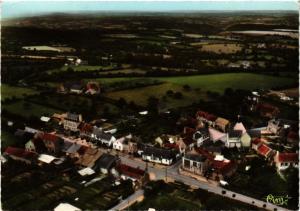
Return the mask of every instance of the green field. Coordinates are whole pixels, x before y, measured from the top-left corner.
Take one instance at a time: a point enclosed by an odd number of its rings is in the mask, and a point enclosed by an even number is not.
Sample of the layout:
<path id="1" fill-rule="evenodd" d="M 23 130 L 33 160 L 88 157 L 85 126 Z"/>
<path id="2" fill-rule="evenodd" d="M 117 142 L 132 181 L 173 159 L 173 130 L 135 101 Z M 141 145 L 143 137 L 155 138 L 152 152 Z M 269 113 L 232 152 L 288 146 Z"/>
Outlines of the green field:
<path id="1" fill-rule="evenodd" d="M 171 77 L 162 77 L 158 79 L 180 85 L 188 84 L 190 86 L 194 88 L 201 88 L 201 90 L 209 91 L 213 91 L 221 93 L 227 88 L 252 90 L 255 89 L 269 89 L 273 87 L 280 86 L 284 86 L 291 85 L 297 82 L 297 78 L 293 79 L 292 78 L 278 77 L 259 74 L 247 73 L 226 73 L 222 74 L 203 75 L 193 76 Z"/>
<path id="2" fill-rule="evenodd" d="M 21 87 L 12 86 L 4 84 L 2 84 L 1 87 L 1 97 L 2 101 L 4 99 L 10 98 L 15 96 L 15 97 L 19 98 L 23 98 L 23 96 L 24 94 L 29 95 L 38 94 L 39 92 L 35 90 L 27 88 Z"/>
<path id="3" fill-rule="evenodd" d="M 166 82 L 166 83 L 158 85 L 142 87 L 143 88 L 121 90 L 107 93 L 106 96 L 114 99 L 125 98 L 128 102 L 133 101 L 138 104 L 146 106 L 147 100 L 150 96 L 154 96 L 160 98 L 164 96 L 169 89 L 175 92 L 180 92 L 184 95 L 182 100 L 178 100 L 167 98 L 166 104 L 170 107 L 185 106 L 201 99 L 205 99 L 206 95 L 205 96 L 206 91 L 212 91 L 214 92 L 223 93 L 226 88 L 251 90 L 258 89 L 269 89 L 273 87 L 291 85 L 296 83 L 296 79 L 248 73 L 228 73 L 224 74 L 203 75 L 193 76 L 167 77 L 151 78 Z M 98 80 L 105 84 L 109 84 L 115 82 L 136 80 L 136 77 L 129 78 L 102 78 Z M 182 86 L 187 85 L 194 89 L 200 89 L 200 91 L 191 90 L 189 91 L 183 91 Z"/>
<path id="4" fill-rule="evenodd" d="M 25 103 L 24 101 L 20 101 L 12 104 L 3 105 L 1 109 L 5 109 L 12 113 L 20 115 L 26 117 L 34 116 L 39 117 L 43 115 L 52 115 L 53 113 L 57 113 L 61 112 L 60 110 L 47 107 L 32 103 Z"/>
<path id="5" fill-rule="evenodd" d="M 105 95 L 108 97 L 117 100 L 122 97 L 128 102 L 132 101 L 139 105 L 141 105 L 146 106 L 148 98 L 153 96 L 157 98 L 161 98 L 166 95 L 167 90 L 171 90 L 174 92 L 180 92 L 184 95 L 182 99 L 175 99 L 171 97 L 166 97 L 166 100 L 162 101 L 166 104 L 166 108 L 172 108 L 180 106 L 185 106 L 189 105 L 193 102 L 200 99 L 200 98 L 204 98 L 207 96 L 203 93 L 200 93 L 196 91 L 192 90 L 187 92 L 183 91 L 183 90 L 182 86 L 176 84 L 168 83 L 162 83 L 164 84 L 143 87 L 139 88 L 123 90 L 119 91 L 110 92 Z"/>
<path id="6" fill-rule="evenodd" d="M 52 73 L 57 73 L 62 71 L 66 71 L 70 68 L 72 68 L 75 72 L 78 71 L 96 71 L 101 69 L 102 70 L 109 70 L 113 68 L 115 66 L 104 66 L 96 65 L 98 66 L 84 65 L 77 65 L 79 66 L 74 65 L 70 65 L 68 66 L 64 66 L 60 68 L 54 69 L 47 71 L 47 72 L 51 74 Z"/>

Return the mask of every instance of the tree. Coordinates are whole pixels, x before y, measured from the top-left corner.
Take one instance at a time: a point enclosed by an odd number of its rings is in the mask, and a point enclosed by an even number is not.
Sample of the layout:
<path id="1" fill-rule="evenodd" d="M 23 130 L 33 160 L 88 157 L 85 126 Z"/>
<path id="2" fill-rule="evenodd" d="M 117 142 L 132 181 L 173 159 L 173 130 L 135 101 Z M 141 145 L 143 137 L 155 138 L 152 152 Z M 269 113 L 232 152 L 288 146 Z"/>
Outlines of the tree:
<path id="1" fill-rule="evenodd" d="M 154 113 L 158 113 L 158 111 L 159 99 L 158 99 L 155 97 L 152 96 L 148 98 L 148 102 L 147 106 L 148 110 L 154 112 Z"/>
<path id="2" fill-rule="evenodd" d="M 177 99 L 182 99 L 183 97 L 182 93 L 181 92 L 177 92 L 174 94 L 174 98 Z"/>
<path id="3" fill-rule="evenodd" d="M 171 90 L 169 90 L 165 93 L 169 96 L 171 96 L 175 93 Z"/>
<path id="4" fill-rule="evenodd" d="M 183 88 L 185 91 L 188 91 L 192 88 L 188 85 L 184 85 Z"/>
<path id="5" fill-rule="evenodd" d="M 118 100 L 116 105 L 121 108 L 124 108 L 125 104 L 126 106 L 127 104 L 126 100 L 122 97 L 120 98 L 118 99 L 120 100 Z"/>

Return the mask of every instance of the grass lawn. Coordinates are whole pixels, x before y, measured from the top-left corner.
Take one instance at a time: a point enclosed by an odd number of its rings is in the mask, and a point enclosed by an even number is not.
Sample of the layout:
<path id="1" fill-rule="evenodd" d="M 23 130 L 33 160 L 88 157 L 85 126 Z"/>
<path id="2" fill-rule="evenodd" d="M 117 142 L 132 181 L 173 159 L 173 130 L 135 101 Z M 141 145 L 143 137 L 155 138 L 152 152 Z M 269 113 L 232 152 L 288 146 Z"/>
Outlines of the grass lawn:
<path id="1" fill-rule="evenodd" d="M 24 94 L 29 95 L 38 94 L 39 92 L 35 90 L 27 88 L 21 87 L 12 86 L 4 84 L 1 84 L 1 97 L 2 101 L 4 99 L 10 98 L 14 96 L 18 98 L 23 98 L 23 96 Z"/>
<path id="2" fill-rule="evenodd" d="M 20 101 L 12 104 L 3 105 L 3 108 L 1 109 L 6 109 L 10 112 L 13 113 L 26 117 L 30 117 L 31 115 L 39 117 L 43 115 L 51 115 L 54 113 L 58 113 L 62 112 L 60 110 L 47 107 L 32 103 L 28 103 L 24 101 Z"/>

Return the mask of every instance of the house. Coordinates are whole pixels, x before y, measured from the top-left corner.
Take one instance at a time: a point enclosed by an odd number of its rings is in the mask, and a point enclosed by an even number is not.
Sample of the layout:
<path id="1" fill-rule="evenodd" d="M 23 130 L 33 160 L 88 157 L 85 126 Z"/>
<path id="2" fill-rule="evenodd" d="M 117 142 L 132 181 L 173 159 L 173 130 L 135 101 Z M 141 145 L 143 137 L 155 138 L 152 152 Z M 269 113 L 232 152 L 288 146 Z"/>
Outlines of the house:
<path id="1" fill-rule="evenodd" d="M 201 121 L 203 121 L 203 122 L 208 124 L 210 126 L 214 126 L 214 122 L 216 121 L 217 117 L 214 115 L 204 111 L 198 111 L 196 114 L 196 118 Z"/>
<path id="2" fill-rule="evenodd" d="M 48 151 L 56 154 L 60 153 L 62 150 L 64 143 L 63 139 L 58 136 L 54 134 L 47 133 L 43 133 L 41 137 Z"/>
<path id="3" fill-rule="evenodd" d="M 130 133 L 129 135 L 122 137 L 113 142 L 113 149 L 120 151 L 128 151 L 129 147 L 128 146 L 129 140 L 133 139 L 132 138 L 132 136 Z"/>
<path id="4" fill-rule="evenodd" d="M 238 122 L 238 124 L 237 122 L 233 128 L 233 130 L 238 130 L 242 131 L 241 142 L 242 147 L 250 147 L 251 145 L 251 137 L 248 133 L 243 124 L 244 123 Z"/>
<path id="5" fill-rule="evenodd" d="M 80 114 L 67 113 L 67 114 L 63 121 L 64 129 L 67 130 L 73 131 L 75 132 L 79 130 L 78 127 L 79 125 L 82 121 L 82 115 Z"/>
<path id="6" fill-rule="evenodd" d="M 102 154 L 102 155 L 96 162 L 94 168 L 94 170 L 100 170 L 101 173 L 106 174 L 110 173 L 111 169 L 120 163 L 120 159 L 117 157 L 110 154 L 104 153 L 106 154 Z"/>
<path id="7" fill-rule="evenodd" d="M 176 159 L 179 155 L 177 150 L 161 148 L 159 148 L 147 145 L 144 145 L 144 146 L 142 154 L 142 158 L 144 161 L 148 161 L 162 164 L 167 165 L 171 165 Z"/>
<path id="8" fill-rule="evenodd" d="M 261 116 L 269 118 L 273 118 L 277 116 L 278 115 L 280 111 L 279 108 L 270 104 L 264 103 L 259 103 L 256 105 L 256 109 L 260 114 Z"/>
<path id="9" fill-rule="evenodd" d="M 83 122 L 81 122 L 78 127 L 79 131 L 80 131 L 80 135 L 81 137 L 85 137 L 90 138 L 92 134 L 93 130 L 93 126 L 90 124 Z"/>
<path id="10" fill-rule="evenodd" d="M 277 170 L 282 171 L 280 170 L 285 170 L 290 167 L 298 168 L 299 164 L 299 154 L 297 153 L 281 153 L 277 151 L 275 156 L 274 157 L 274 161 L 277 168 Z"/>
<path id="11" fill-rule="evenodd" d="M 139 168 L 135 168 L 127 165 L 125 164 L 118 164 L 116 168 L 120 175 L 121 179 L 126 180 L 130 179 L 134 184 L 134 186 L 138 186 L 142 185 L 145 181 L 145 179 L 146 171 Z"/>
<path id="12" fill-rule="evenodd" d="M 46 152 L 47 149 L 43 141 L 39 138 L 32 138 L 34 139 L 30 139 L 25 145 L 25 149 L 28 151 L 32 152 L 41 153 Z"/>
<path id="13" fill-rule="evenodd" d="M 56 207 L 55 206 L 54 211 L 80 211 L 82 210 L 68 203 L 61 203 Z"/>
<path id="14" fill-rule="evenodd" d="M 218 117 L 215 121 L 215 127 L 219 129 L 223 132 L 226 132 L 228 130 L 230 123 L 228 120 L 220 117 Z"/>
<path id="15" fill-rule="evenodd" d="M 11 158 L 18 161 L 25 162 L 27 164 L 31 164 L 36 161 L 38 154 L 34 152 L 27 151 L 21 148 L 11 147 L 7 147 L 4 152 L 3 155 Z"/>
<path id="16" fill-rule="evenodd" d="M 103 132 L 102 129 L 95 126 L 94 125 L 93 131 L 91 135 L 91 139 L 98 142 L 99 143 L 100 143 L 107 146 L 107 147 L 111 147 L 116 140 L 116 139 L 112 134 Z"/>
<path id="17" fill-rule="evenodd" d="M 281 121 L 280 120 L 272 119 L 268 121 L 267 130 L 272 133 L 274 134 L 278 134 L 283 127 L 283 125 Z"/>
<path id="18" fill-rule="evenodd" d="M 66 155 L 70 156 L 71 157 L 79 157 L 81 153 L 78 151 L 81 149 L 82 145 L 78 144 L 75 142 L 73 143 L 65 140 L 64 143 L 64 147 L 62 151 L 66 153 Z"/>
<path id="19" fill-rule="evenodd" d="M 253 149 L 260 155 L 266 158 L 267 159 L 269 159 L 273 154 L 273 150 L 265 144 L 263 142 L 261 139 L 258 138 L 253 141 L 252 142 L 252 149 Z"/>
<path id="20" fill-rule="evenodd" d="M 205 140 L 201 146 L 201 148 L 202 148 L 210 153 L 214 155 L 221 155 L 223 150 L 225 147 L 225 143 L 219 140 L 215 142 L 212 142 L 212 141 L 208 139 L 209 140 Z"/>
<path id="21" fill-rule="evenodd" d="M 101 149 L 98 149 L 90 147 L 85 147 L 83 146 L 78 150 L 82 152 L 79 153 L 82 154 L 79 158 L 75 163 L 81 166 L 87 167 L 91 167 L 92 168 L 95 164 L 97 160 L 101 157 L 102 153 L 100 150 Z"/>
<path id="22" fill-rule="evenodd" d="M 56 121 L 59 125 L 63 124 L 65 117 L 66 119 L 67 113 L 60 114 L 54 113 L 51 117 L 51 118 L 55 123 Z"/>
<path id="23" fill-rule="evenodd" d="M 94 94 L 99 94 L 100 92 L 100 88 L 99 83 L 95 82 L 88 82 L 86 86 L 86 90 L 85 94 L 96 95 Z"/>
<path id="24" fill-rule="evenodd" d="M 129 140 L 128 143 L 128 152 L 129 154 L 133 154 L 137 153 L 138 149 L 138 145 L 137 142 L 133 141 L 134 140 Z"/>
<path id="25" fill-rule="evenodd" d="M 233 161 L 226 159 L 221 155 L 214 155 L 206 150 L 200 147 L 201 148 L 196 148 L 196 152 L 201 155 L 207 158 L 208 160 L 207 172 L 207 176 L 213 179 L 218 181 L 220 180 L 224 180 L 224 178 L 228 178 L 230 177 L 236 172 L 237 168 L 237 164 Z"/>
<path id="26" fill-rule="evenodd" d="M 226 147 L 231 148 L 235 147 L 240 148 L 241 148 L 241 142 L 242 132 L 243 134 L 242 130 L 232 130 L 227 133 L 227 138 L 225 144 Z"/>
<path id="27" fill-rule="evenodd" d="M 199 128 L 193 135 L 193 140 L 197 142 L 196 143 L 197 147 L 200 147 L 204 141 L 209 139 L 209 132 L 207 128 Z"/>
<path id="28" fill-rule="evenodd" d="M 194 153 L 186 153 L 182 159 L 182 163 L 181 168 L 184 170 L 197 175 L 203 176 L 205 173 L 209 165 L 207 157 L 206 157 L 203 155 L 198 154 Z"/>
<path id="29" fill-rule="evenodd" d="M 83 86 L 80 84 L 72 84 L 70 88 L 70 93 L 81 94 L 83 91 Z"/>
<path id="30" fill-rule="evenodd" d="M 210 127 L 209 130 L 208 128 L 210 140 L 212 140 L 214 142 L 219 141 L 223 141 L 221 142 L 226 143 L 227 139 L 227 134 L 219 131 L 215 129 Z"/>
<path id="31" fill-rule="evenodd" d="M 185 150 L 192 150 L 192 148 L 196 145 L 195 141 L 196 142 L 193 138 L 193 135 L 196 133 L 196 129 L 188 127 L 184 127 L 182 138 L 185 146 Z"/>
<path id="32" fill-rule="evenodd" d="M 23 145 L 23 143 L 27 143 L 28 141 L 29 140 L 33 138 L 34 136 L 34 134 L 26 131 L 25 130 L 17 129 L 15 133 L 14 134 L 19 140 Z"/>

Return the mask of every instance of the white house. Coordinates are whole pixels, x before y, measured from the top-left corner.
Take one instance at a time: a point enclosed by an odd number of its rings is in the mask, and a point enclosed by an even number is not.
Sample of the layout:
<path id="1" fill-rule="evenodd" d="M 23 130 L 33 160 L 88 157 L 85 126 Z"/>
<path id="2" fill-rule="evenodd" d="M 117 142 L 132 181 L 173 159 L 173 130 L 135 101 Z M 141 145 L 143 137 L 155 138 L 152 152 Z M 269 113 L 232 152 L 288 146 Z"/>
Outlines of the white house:
<path id="1" fill-rule="evenodd" d="M 109 147 L 111 147 L 116 140 L 116 139 L 112 134 L 106 133 L 103 132 L 102 129 L 99 128 L 94 126 L 93 131 L 91 135 L 91 137 L 92 139 L 97 141 Z"/>
<path id="2" fill-rule="evenodd" d="M 129 135 L 122 137 L 113 142 L 113 149 L 115 149 L 121 151 L 125 151 L 127 149 L 128 151 L 128 142 L 132 137 L 132 136 L 130 133 Z"/>

